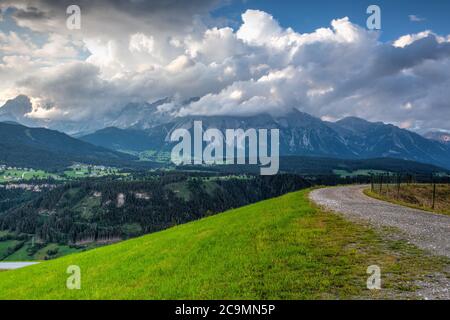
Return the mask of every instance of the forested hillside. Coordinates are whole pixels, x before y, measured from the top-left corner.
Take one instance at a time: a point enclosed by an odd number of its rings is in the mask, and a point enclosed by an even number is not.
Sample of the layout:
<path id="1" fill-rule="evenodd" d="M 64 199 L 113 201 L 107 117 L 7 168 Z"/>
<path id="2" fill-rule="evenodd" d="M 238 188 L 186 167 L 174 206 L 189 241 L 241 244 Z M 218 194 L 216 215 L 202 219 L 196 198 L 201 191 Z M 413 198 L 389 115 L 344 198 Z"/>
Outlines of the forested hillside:
<path id="1" fill-rule="evenodd" d="M 250 176 L 232 177 L 174 173 L 149 175 L 135 180 L 126 181 L 116 178 L 90 179 L 77 182 L 71 182 L 43 194 L 36 199 L 12 208 L 0 215 L 0 230 L 7 230 L 16 234 L 34 235 L 39 242 L 78 245 L 93 243 L 106 243 L 157 231 L 176 225 L 199 219 L 231 208 L 235 208 L 310 186 L 310 184 L 300 177 L 291 175 L 281 175 L 270 177 Z"/>
<path id="2" fill-rule="evenodd" d="M 26 167 L 44 169 L 53 169 L 64 168 L 69 166 L 76 162 L 92 164 L 111 165 L 126 165 L 132 163 L 136 158 L 130 155 L 96 146 L 80 140 L 71 137 L 63 133 L 43 128 L 30 128 L 17 124 L 0 122 L 0 164 L 18 167 Z"/>

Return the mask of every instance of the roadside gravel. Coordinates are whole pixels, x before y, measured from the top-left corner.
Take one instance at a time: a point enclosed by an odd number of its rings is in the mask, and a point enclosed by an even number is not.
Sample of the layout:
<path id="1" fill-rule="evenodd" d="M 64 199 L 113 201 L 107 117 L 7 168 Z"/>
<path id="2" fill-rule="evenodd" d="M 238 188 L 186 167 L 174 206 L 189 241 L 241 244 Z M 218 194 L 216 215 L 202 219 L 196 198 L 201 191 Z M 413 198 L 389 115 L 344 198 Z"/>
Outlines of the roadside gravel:
<path id="1" fill-rule="evenodd" d="M 374 199 L 364 195 L 363 190 L 368 186 L 344 186 L 346 187 L 327 188 L 315 190 L 311 192 L 310 197 L 315 203 L 328 209 L 340 213 L 351 220 L 355 220 L 364 221 L 377 227 L 394 227 L 401 231 L 404 237 L 411 243 L 418 247 L 429 251 L 435 254 L 445 256 L 450 258 L 450 216 L 435 214 L 390 203 Z"/>
<path id="2" fill-rule="evenodd" d="M 344 186 L 346 187 L 327 188 L 315 190 L 310 193 L 310 199 L 326 209 L 340 214 L 345 218 L 357 222 L 368 224 L 376 228 L 393 227 L 393 238 L 406 240 L 412 244 L 433 254 L 450 257 L 450 216 L 436 214 L 393 204 L 368 197 L 362 191 L 369 186 Z M 418 286 L 416 295 L 423 299 L 450 300 L 450 279 L 443 273 L 439 272 L 414 283 Z M 441 271 L 449 274 L 450 265 Z"/>

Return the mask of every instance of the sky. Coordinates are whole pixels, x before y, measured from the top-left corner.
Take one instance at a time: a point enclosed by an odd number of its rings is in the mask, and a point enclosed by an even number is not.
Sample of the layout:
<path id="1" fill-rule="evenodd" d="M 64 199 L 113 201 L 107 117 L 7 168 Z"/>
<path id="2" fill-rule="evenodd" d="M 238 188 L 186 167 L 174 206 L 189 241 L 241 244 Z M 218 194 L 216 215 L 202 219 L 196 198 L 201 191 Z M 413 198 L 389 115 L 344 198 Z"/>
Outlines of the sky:
<path id="1" fill-rule="evenodd" d="M 160 106 L 160 111 L 178 116 L 191 115 L 239 115 L 250 116 L 261 113 L 284 114 L 295 108 L 325 120 L 334 121 L 347 116 L 356 116 L 372 121 L 382 121 L 422 133 L 437 130 L 450 131 L 450 9 L 450 1 L 439 0 L 417 1 L 396 0 L 372 1 L 324 1 L 199 0 L 187 1 L 159 0 L 150 1 L 138 0 L 50 1 L 0 0 L 0 105 L 20 94 L 30 96 L 34 110 L 26 116 L 38 119 L 96 121 L 118 112 L 129 102 L 151 102 L 170 97 L 170 101 Z M 81 7 L 81 30 L 72 30 L 66 27 L 66 8 L 74 3 Z M 381 11 L 381 30 L 367 30 L 367 6 L 377 4 Z M 183 103 L 193 97 L 200 98 L 188 104 Z"/>
<path id="2" fill-rule="evenodd" d="M 368 16 L 366 12 L 367 7 L 373 4 L 378 5 L 382 10 L 382 21 L 381 40 L 386 41 L 396 39 L 405 34 L 416 33 L 429 29 L 437 33 L 449 33 L 449 24 L 450 1 L 444 0 L 419 1 L 415 0 L 384 0 L 380 1 L 368 0 L 318 0 L 314 1 L 290 0 L 285 1 L 261 0 L 248 0 L 244 1 L 235 1 L 228 5 L 215 10 L 214 15 L 218 16 L 222 15 L 227 16 L 239 23 L 241 13 L 248 9 L 256 8 L 270 13 L 278 20 L 283 27 L 290 27 L 299 32 L 312 32 L 318 28 L 329 25 L 330 21 L 339 17 L 348 16 L 352 22 L 365 27 Z M 411 21 L 410 16 L 416 16 L 420 21 Z"/>

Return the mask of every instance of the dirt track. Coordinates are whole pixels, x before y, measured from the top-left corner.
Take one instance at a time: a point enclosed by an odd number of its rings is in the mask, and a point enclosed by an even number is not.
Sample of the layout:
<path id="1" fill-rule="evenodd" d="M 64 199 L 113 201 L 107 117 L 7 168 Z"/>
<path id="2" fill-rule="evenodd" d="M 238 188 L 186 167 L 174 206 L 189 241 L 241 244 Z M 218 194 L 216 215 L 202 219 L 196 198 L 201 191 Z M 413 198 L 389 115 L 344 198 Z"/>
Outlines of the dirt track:
<path id="1" fill-rule="evenodd" d="M 330 210 L 341 213 L 345 217 L 354 220 L 364 221 L 376 227 L 394 227 L 401 231 L 404 238 L 418 247 L 439 255 L 450 257 L 450 216 L 440 215 L 401 206 L 378 200 L 369 197 L 363 194 L 363 190 L 368 186 L 348 186 L 344 187 L 328 188 L 314 190 L 309 197 L 318 204 Z"/>

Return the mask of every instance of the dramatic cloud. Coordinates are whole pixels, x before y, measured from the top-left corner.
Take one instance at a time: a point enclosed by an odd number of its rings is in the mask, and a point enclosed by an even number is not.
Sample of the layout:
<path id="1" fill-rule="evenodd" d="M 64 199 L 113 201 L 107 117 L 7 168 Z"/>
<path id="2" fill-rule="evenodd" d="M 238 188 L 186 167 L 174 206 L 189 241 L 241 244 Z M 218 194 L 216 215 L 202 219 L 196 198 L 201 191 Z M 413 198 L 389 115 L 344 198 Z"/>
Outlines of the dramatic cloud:
<path id="1" fill-rule="evenodd" d="M 184 1 L 162 0 L 82 0 L 75 1 L 69 0 L 1 0 L 0 9 L 13 8 L 12 16 L 18 25 L 39 32 L 53 32 L 72 33 L 65 28 L 67 19 L 66 10 L 71 5 L 76 4 L 80 7 L 83 15 L 81 32 L 83 36 L 106 35 L 115 37 L 150 28 L 166 32 L 179 31 L 179 27 L 185 27 L 189 30 L 194 16 L 205 14 L 218 4 L 218 0 L 198 0 Z"/>
<path id="2" fill-rule="evenodd" d="M 0 32 L 0 98 L 10 98 L 12 93 L 21 92 L 33 98 L 33 111 L 30 117 L 70 120 L 94 121 L 116 113 L 126 104 L 133 101 L 153 102 L 168 97 L 172 99 L 172 103 L 161 106 L 161 110 L 178 115 L 253 115 L 261 113 L 281 114 L 295 108 L 327 120 L 332 120 L 351 115 L 392 123 L 415 130 L 434 128 L 449 130 L 450 72 L 450 37 L 427 31 L 402 36 L 391 43 L 380 42 L 378 33 L 364 29 L 345 18 L 335 19 L 329 25 L 310 33 L 301 33 L 290 28 L 285 29 L 268 13 L 256 9 L 243 12 L 241 25 L 236 29 L 221 25 L 209 16 L 208 11 L 218 4 L 214 1 L 181 1 L 174 5 L 172 1 L 81 1 L 82 15 L 82 30 L 72 31 L 65 28 L 65 6 L 70 2 L 41 0 L 29 5 L 23 1 L 4 1 L 0 6 L 8 11 L 17 24 L 30 32 Z M 45 35 L 45 41 L 35 41 L 36 35 Z M 192 103 L 183 103 L 195 97 Z"/>

